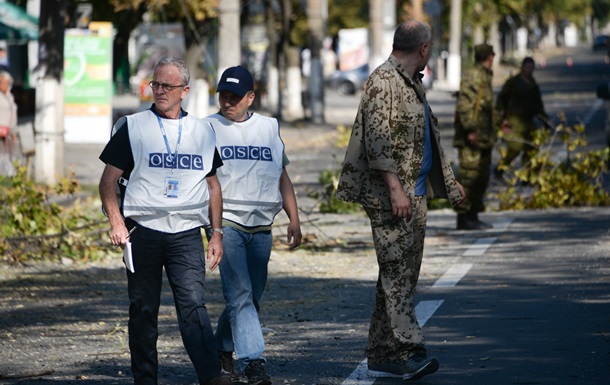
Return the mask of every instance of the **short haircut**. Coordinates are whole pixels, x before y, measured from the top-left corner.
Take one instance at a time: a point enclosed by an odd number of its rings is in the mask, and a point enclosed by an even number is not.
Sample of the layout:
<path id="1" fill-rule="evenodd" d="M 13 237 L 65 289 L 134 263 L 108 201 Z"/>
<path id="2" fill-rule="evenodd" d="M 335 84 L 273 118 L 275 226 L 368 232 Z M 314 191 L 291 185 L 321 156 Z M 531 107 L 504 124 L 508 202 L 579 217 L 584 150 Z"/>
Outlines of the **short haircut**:
<path id="1" fill-rule="evenodd" d="M 528 56 L 523 59 L 521 65 L 522 67 L 527 64 L 534 64 L 535 66 L 535 62 L 533 58 Z"/>
<path id="2" fill-rule="evenodd" d="M 393 50 L 400 51 L 407 53 L 413 53 L 423 44 L 429 43 L 432 39 L 432 32 L 429 26 L 422 22 L 415 20 L 412 20 L 401 23 L 395 30 L 393 42 Z"/>
<path id="3" fill-rule="evenodd" d="M 183 86 L 189 85 L 190 79 L 190 73 L 187 67 L 185 62 L 181 59 L 171 56 L 162 57 L 155 63 L 153 71 L 154 71 L 159 67 L 167 65 L 173 65 L 177 67 L 180 72 L 181 82 Z"/>
<path id="4" fill-rule="evenodd" d="M 0 70 L 0 79 L 6 79 L 12 84 L 14 80 L 12 76 L 8 71 L 4 70 Z"/>
<path id="5" fill-rule="evenodd" d="M 486 44 L 482 44 L 475 46 L 474 53 L 475 64 L 476 63 L 482 63 L 486 61 L 491 55 L 495 55 L 493 49 L 490 45 Z"/>

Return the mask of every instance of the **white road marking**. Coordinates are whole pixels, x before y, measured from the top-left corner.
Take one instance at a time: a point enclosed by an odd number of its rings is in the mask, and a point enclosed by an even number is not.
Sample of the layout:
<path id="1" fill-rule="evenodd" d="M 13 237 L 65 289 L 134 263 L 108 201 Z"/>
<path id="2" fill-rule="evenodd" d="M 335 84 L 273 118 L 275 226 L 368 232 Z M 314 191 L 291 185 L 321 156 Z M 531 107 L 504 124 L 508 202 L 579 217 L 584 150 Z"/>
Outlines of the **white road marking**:
<path id="1" fill-rule="evenodd" d="M 375 382 L 375 378 L 369 376 L 367 369 L 367 359 L 365 358 L 358 366 L 342 384 L 343 385 L 370 385 Z"/>
<path id="2" fill-rule="evenodd" d="M 490 237 L 488 238 L 480 238 L 476 240 L 475 244 L 471 246 L 464 252 L 463 256 L 479 256 L 483 255 L 490 246 L 494 243 L 497 238 L 495 237 Z"/>
<path id="3" fill-rule="evenodd" d="M 452 287 L 456 285 L 468 272 L 472 268 L 473 264 L 457 264 L 450 267 L 441 278 L 438 279 L 432 286 L 433 288 L 444 287 Z"/>
<path id="4" fill-rule="evenodd" d="M 507 229 L 508 227 L 512 222 L 514 218 L 511 218 L 503 217 L 493 222 L 493 230 L 496 231 L 503 231 Z"/>
<path id="5" fill-rule="evenodd" d="M 342 384 L 343 385 L 371 385 L 375 382 L 376 378 L 369 376 L 367 370 L 367 359 L 364 359 L 358 366 Z M 431 300 L 429 301 L 422 301 L 417 304 L 415 310 L 417 320 L 422 328 L 435 312 L 442 304 L 444 300 Z"/>
<path id="6" fill-rule="evenodd" d="M 468 272 L 472 268 L 473 264 L 458 264 L 450 267 L 445 274 L 436 281 L 432 286 L 436 288 L 441 287 L 454 287 Z M 376 378 L 368 376 L 367 365 L 367 359 L 364 359 L 341 385 L 374 385 Z M 427 301 L 422 301 L 417 304 L 415 310 L 416 316 L 419 324 L 423 327 L 436 311 L 442 304 L 445 300 L 431 300 Z M 478 256 L 483 255 L 488 248 L 494 243 L 497 238 L 493 237 L 487 238 L 480 238 L 469 248 L 464 252 L 463 256 Z M 511 222 L 502 223 L 505 229 Z"/>
<path id="7" fill-rule="evenodd" d="M 596 112 L 603 106 L 604 101 L 598 98 L 588 112 L 583 122 L 583 123 L 586 127 L 591 121 Z"/>
<path id="8" fill-rule="evenodd" d="M 416 306 L 415 310 L 417 321 L 422 328 L 426 323 L 432 316 L 435 312 L 442 304 L 445 300 L 430 300 L 426 301 L 420 301 Z"/>

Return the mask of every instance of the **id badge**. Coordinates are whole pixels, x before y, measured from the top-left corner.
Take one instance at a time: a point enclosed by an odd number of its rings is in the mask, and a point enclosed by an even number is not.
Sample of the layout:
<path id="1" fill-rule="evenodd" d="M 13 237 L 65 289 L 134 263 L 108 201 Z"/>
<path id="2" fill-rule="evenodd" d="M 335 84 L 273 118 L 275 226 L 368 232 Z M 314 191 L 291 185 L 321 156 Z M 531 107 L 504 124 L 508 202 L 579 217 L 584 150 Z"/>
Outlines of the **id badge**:
<path id="1" fill-rule="evenodd" d="M 179 196 L 179 192 L 180 182 L 178 178 L 172 177 L 166 177 L 165 182 L 165 194 L 166 198 L 178 198 Z"/>

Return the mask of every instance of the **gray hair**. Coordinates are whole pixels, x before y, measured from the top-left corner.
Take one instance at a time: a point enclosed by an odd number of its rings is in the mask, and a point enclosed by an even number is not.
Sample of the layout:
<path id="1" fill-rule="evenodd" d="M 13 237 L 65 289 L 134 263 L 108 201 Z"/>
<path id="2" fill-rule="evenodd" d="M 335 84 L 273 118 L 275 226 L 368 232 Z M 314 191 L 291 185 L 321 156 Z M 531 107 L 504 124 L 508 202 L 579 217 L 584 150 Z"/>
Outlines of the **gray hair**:
<path id="1" fill-rule="evenodd" d="M 188 85 L 190 81 L 190 73 L 187 67 L 185 62 L 181 59 L 171 56 L 162 57 L 155 63 L 153 71 L 155 71 L 159 67 L 167 65 L 174 65 L 179 69 L 180 73 L 181 81 L 182 85 Z"/>
<path id="2" fill-rule="evenodd" d="M 393 50 L 400 51 L 407 53 L 413 53 L 423 44 L 429 43 L 432 39 L 432 32 L 430 27 L 426 24 L 420 21 L 414 20 L 410 20 L 402 23 L 396 28 L 393 41 Z"/>
<path id="3" fill-rule="evenodd" d="M 14 80 L 12 76 L 9 72 L 4 70 L 0 70 L 0 78 L 2 78 L 6 79 L 12 84 Z"/>

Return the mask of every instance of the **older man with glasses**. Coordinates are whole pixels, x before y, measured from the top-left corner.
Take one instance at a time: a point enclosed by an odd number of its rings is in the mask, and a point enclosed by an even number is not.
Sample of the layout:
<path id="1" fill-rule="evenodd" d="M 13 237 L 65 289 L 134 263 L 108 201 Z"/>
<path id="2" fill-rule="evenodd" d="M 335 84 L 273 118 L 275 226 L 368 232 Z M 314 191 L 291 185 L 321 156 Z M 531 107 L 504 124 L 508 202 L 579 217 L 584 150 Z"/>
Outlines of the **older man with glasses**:
<path id="1" fill-rule="evenodd" d="M 100 196 L 111 225 L 110 238 L 112 244 L 131 250 L 133 264 L 126 264 L 129 302 L 129 339 L 132 373 L 135 385 L 156 385 L 158 365 L 156 345 L 158 333 L 157 323 L 162 283 L 162 272 L 164 268 L 173 292 L 179 327 L 185 347 L 202 385 L 230 385 L 230 377 L 221 374 L 219 355 L 204 300 L 205 274 L 206 261 L 211 271 L 219 265 L 223 254 L 222 235 L 216 232 L 210 237 L 206 259 L 201 234 L 201 226 L 221 227 L 222 213 L 222 194 L 215 170 L 223 164 L 216 149 L 216 138 L 211 126 L 190 115 L 180 107 L 189 90 L 189 72 L 182 60 L 171 57 L 163 57 L 155 64 L 152 86 L 154 103 L 149 110 L 120 118 L 115 125 L 115 132 L 99 158 L 106 164 L 99 186 Z M 128 181 L 120 206 L 115 191 L 117 183 L 121 178 Z"/>

